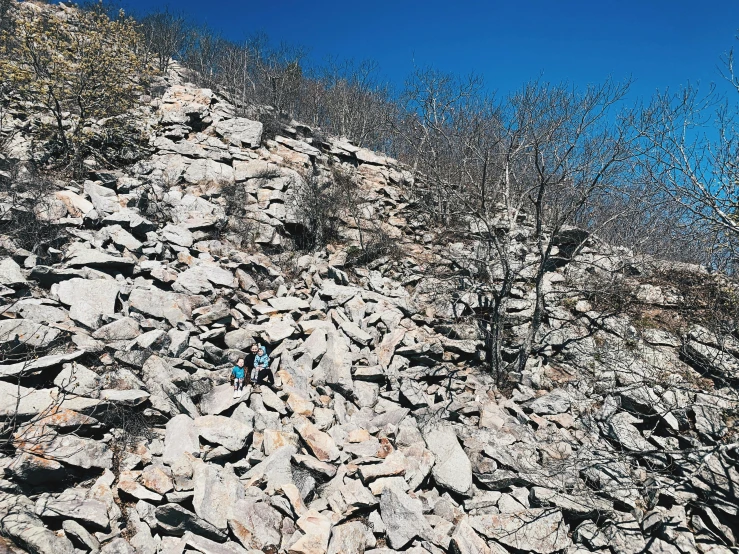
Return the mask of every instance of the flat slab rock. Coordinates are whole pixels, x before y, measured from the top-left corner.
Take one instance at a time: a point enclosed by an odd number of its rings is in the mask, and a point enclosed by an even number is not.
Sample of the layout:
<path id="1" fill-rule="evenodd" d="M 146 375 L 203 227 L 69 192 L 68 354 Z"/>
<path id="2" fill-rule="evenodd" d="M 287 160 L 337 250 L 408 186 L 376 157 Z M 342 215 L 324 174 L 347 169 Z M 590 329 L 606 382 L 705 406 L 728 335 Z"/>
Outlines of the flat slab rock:
<path id="1" fill-rule="evenodd" d="M 571 543 L 566 525 L 563 520 L 562 512 L 556 509 L 531 509 L 526 511 L 515 513 L 486 515 L 470 517 L 468 521 L 471 527 L 479 533 L 504 545 L 517 550 L 542 554 L 547 554 L 565 549 Z"/>
<path id="2" fill-rule="evenodd" d="M 428 449 L 434 454 L 435 460 L 432 472 L 435 482 L 440 486 L 462 495 L 467 494 L 472 485 L 472 469 L 470 461 L 460 444 L 455 431 L 451 426 L 445 426 L 429 429 L 424 432 L 424 438 Z"/>

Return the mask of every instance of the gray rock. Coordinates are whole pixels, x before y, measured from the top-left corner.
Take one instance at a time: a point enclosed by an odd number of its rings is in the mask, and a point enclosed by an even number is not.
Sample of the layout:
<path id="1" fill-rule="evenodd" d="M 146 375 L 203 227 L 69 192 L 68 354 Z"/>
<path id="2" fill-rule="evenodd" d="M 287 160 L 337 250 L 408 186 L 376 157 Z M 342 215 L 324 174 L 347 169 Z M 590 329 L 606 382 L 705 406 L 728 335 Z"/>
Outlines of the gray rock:
<path id="1" fill-rule="evenodd" d="M 100 389 L 100 378 L 96 373 L 79 364 L 73 363 L 64 364 L 62 370 L 54 380 L 54 384 L 64 391 L 73 394 L 84 396 L 91 396 L 96 394 Z"/>
<path id="2" fill-rule="evenodd" d="M 225 542 L 227 538 L 227 534 L 178 504 L 166 504 L 156 508 L 155 514 L 159 527 L 165 532 L 177 536 L 182 536 L 189 531 L 193 533 L 218 542 Z"/>
<path id="3" fill-rule="evenodd" d="M 186 321 L 188 318 L 183 307 L 186 301 L 180 294 L 166 292 L 154 287 L 147 289 L 137 288 L 132 291 L 129 300 L 130 308 L 136 311 L 156 318 L 165 319 L 173 326 Z"/>
<path id="4" fill-rule="evenodd" d="M 187 372 L 173 367 L 163 359 L 156 355 L 151 355 L 142 366 L 142 377 L 148 390 L 151 394 L 150 401 L 153 407 L 161 412 L 173 415 L 184 413 L 193 417 L 197 417 L 199 413 L 192 400 L 186 392 L 180 389 L 188 387 L 192 379 Z"/>
<path id="5" fill-rule="evenodd" d="M 394 549 L 402 549 L 417 537 L 427 538 L 432 535 L 432 528 L 423 515 L 421 502 L 413 499 L 403 492 L 395 490 L 389 487 L 384 487 L 380 502 L 380 512 L 383 524 L 386 528 L 388 544 Z"/>
<path id="6" fill-rule="evenodd" d="M 100 399 L 111 403 L 134 407 L 139 405 L 146 401 L 151 396 L 147 391 L 131 389 L 127 390 L 107 389 L 100 392 Z"/>
<path id="7" fill-rule="evenodd" d="M 135 319 L 128 317 L 123 317 L 99 328 L 92 334 L 93 338 L 108 341 L 120 341 L 133 339 L 137 337 L 141 334 L 139 323 Z"/>
<path id="8" fill-rule="evenodd" d="M 256 482 L 263 480 L 267 480 L 267 491 L 273 491 L 280 488 L 286 484 L 293 484 L 293 476 L 291 462 L 292 456 L 296 454 L 297 450 L 295 446 L 291 445 L 287 445 L 278 449 L 258 464 L 254 466 L 242 477 L 247 483 Z"/>
<path id="9" fill-rule="evenodd" d="M 257 121 L 253 121 L 245 118 L 234 118 L 219 121 L 214 126 L 216 133 L 226 139 L 233 145 L 239 147 L 244 145 L 250 148 L 257 148 L 260 146 L 263 129 L 263 124 Z"/>
<path id="10" fill-rule="evenodd" d="M 115 304 L 120 290 L 119 285 L 116 281 L 98 279 L 94 280 L 78 279 L 76 278 L 61 282 L 57 291 L 60 301 L 70 307 L 70 318 L 92 329 L 98 329 L 101 325 L 103 316 L 109 316 L 115 314 Z"/>
<path id="11" fill-rule="evenodd" d="M 193 475 L 194 491 L 193 504 L 196 515 L 216 527 L 225 530 L 234 504 L 244 498 L 244 487 L 230 468 L 221 468 L 215 465 L 196 460 L 193 464 Z"/>
<path id="12" fill-rule="evenodd" d="M 45 304 L 39 304 L 35 299 L 27 301 L 18 301 L 12 307 L 8 309 L 6 313 L 15 313 L 25 320 L 46 324 L 53 323 L 59 323 L 70 324 L 72 323 L 66 311 L 57 307 Z"/>
<path id="13" fill-rule="evenodd" d="M 112 241 L 117 246 L 121 248 L 137 254 L 140 253 L 143 244 L 130 233 L 122 228 L 120 225 L 114 225 L 112 226 L 103 228 L 100 233 L 101 238 Z"/>
<path id="14" fill-rule="evenodd" d="M 62 527 L 66 535 L 77 545 L 89 551 L 96 551 L 100 549 L 100 544 L 98 540 L 81 525 L 72 519 L 68 519 L 62 522 Z"/>
<path id="15" fill-rule="evenodd" d="M 533 412 L 539 415 L 551 415 L 564 413 L 569 411 L 570 407 L 570 396 L 564 390 L 558 389 L 550 393 L 544 395 L 526 404 Z"/>
<path id="16" fill-rule="evenodd" d="M 200 402 L 200 409 L 203 414 L 214 415 L 221 414 L 237 404 L 245 400 L 246 396 L 239 398 L 233 398 L 233 393 L 234 389 L 228 382 L 215 387 L 205 395 L 203 397 Z"/>
<path id="17" fill-rule="evenodd" d="M 21 285 L 25 285 L 27 281 L 19 265 L 10 257 L 5 257 L 0 263 L 0 285 L 11 287 L 15 287 Z"/>
<path id="18" fill-rule="evenodd" d="M 55 518 L 74 519 L 96 530 L 103 531 L 109 530 L 110 524 L 106 505 L 98 500 L 86 498 L 87 491 L 79 489 L 69 489 L 60 495 L 42 494 L 37 500 L 35 506 L 35 513 L 42 518 Z"/>
<path id="19" fill-rule="evenodd" d="M 350 395 L 353 391 L 353 383 L 351 373 L 351 358 L 348 347 L 342 335 L 338 332 L 329 332 L 328 335 L 326 351 L 321 360 L 314 373 L 313 382 L 315 385 L 326 384 L 346 395 Z"/>
<path id="20" fill-rule="evenodd" d="M 255 343 L 255 339 L 256 333 L 243 328 L 227 332 L 224 338 L 224 342 L 229 348 L 243 351 L 247 351 L 250 346 Z"/>
<path id="21" fill-rule="evenodd" d="M 18 362 L 14 364 L 0 365 L 0 376 L 7 377 L 18 375 L 24 373 L 38 372 L 38 370 L 50 369 L 82 357 L 86 353 L 83 351 L 76 351 L 68 354 L 59 354 L 41 357 L 30 361 Z"/>
<path id="22" fill-rule="evenodd" d="M 164 462 L 172 465 L 183 453 L 199 454 L 200 450 L 198 431 L 192 418 L 183 414 L 179 414 L 169 420 L 166 426 L 165 439 L 165 443 L 163 457 Z"/>
<path id="23" fill-rule="evenodd" d="M 194 241 L 192 232 L 188 229 L 179 225 L 167 224 L 161 231 L 162 237 L 167 241 L 173 244 L 187 248 L 191 247 Z"/>
<path id="24" fill-rule="evenodd" d="M 106 444 L 95 440 L 71 435 L 54 435 L 47 431 L 47 435 L 33 446 L 34 452 L 45 458 L 62 462 L 66 465 L 76 466 L 86 469 L 94 468 L 105 469 L 112 469 L 113 453 Z"/>
<path id="25" fill-rule="evenodd" d="M 522 512 L 506 514 L 496 514 L 470 517 L 468 521 L 472 528 L 486 537 L 516 550 L 544 554 L 548 554 L 565 549 L 570 543 L 567 527 L 564 522 L 560 511 L 555 509 L 533 509 Z"/>
<path id="26" fill-rule="evenodd" d="M 17 340 L 19 350 L 24 348 L 31 349 L 44 349 L 50 347 L 62 332 L 58 329 L 35 322 L 22 319 L 7 319 L 5 320 L 0 320 L 0 344 L 5 345 L 12 345 Z"/>
<path id="27" fill-rule="evenodd" d="M 199 536 L 189 532 L 185 534 L 183 540 L 186 545 L 191 547 L 203 554 L 248 554 L 240 545 L 231 541 L 224 543 L 219 543 Z"/>
<path id="28" fill-rule="evenodd" d="M 49 460 L 24 452 L 20 452 L 6 470 L 12 475 L 14 479 L 20 482 L 27 482 L 35 485 L 56 482 L 65 477 L 66 471 L 60 462 L 53 460 Z"/>
<path id="29" fill-rule="evenodd" d="M 67 265 L 71 268 L 92 268 L 109 271 L 130 269 L 136 264 L 136 260 L 128 257 L 114 256 L 98 250 L 90 249 L 80 249 L 75 251 L 72 257 L 67 261 Z"/>
<path id="30" fill-rule="evenodd" d="M 457 525 L 451 538 L 450 551 L 454 554 L 506 554 L 507 552 L 504 548 L 492 541 L 489 546 L 474 530 L 464 517 Z"/>
<path id="31" fill-rule="evenodd" d="M 127 229 L 136 236 L 145 237 L 147 232 L 156 230 L 157 225 L 141 216 L 138 212 L 127 208 L 123 208 L 119 211 L 111 214 L 103 218 L 102 223 L 105 225 L 119 225 Z"/>
<path id="32" fill-rule="evenodd" d="M 207 415 L 196 418 L 194 422 L 200 436 L 210 443 L 221 445 L 234 452 L 238 451 L 244 448 L 253 430 L 251 426 L 231 418 L 217 415 Z"/>
<path id="33" fill-rule="evenodd" d="M 102 215 L 116 212 L 120 210 L 121 205 L 118 201 L 116 193 L 112 190 L 87 180 L 84 184 L 84 191 L 89 197 L 91 202 L 98 213 Z"/>
<path id="34" fill-rule="evenodd" d="M 365 525 L 358 521 L 355 521 L 336 526 L 332 530 L 332 534 L 328 549 L 327 554 L 364 554 L 368 529 Z"/>
<path id="35" fill-rule="evenodd" d="M 432 474 L 437 484 L 458 494 L 467 495 L 472 484 L 472 470 L 470 461 L 459 443 L 456 433 L 451 426 L 442 426 L 424 430 L 424 437 L 427 447 L 434 455 L 435 463 L 432 469 Z"/>
<path id="36" fill-rule="evenodd" d="M 25 496 L 14 496 L 0 491 L 0 511 L 3 515 L 0 519 L 0 533 L 33 554 L 74 554 L 74 548 L 71 542 L 66 538 L 57 536 L 54 532 L 44 527 L 43 523 L 34 512 L 34 503 Z"/>
<path id="37" fill-rule="evenodd" d="M 264 551 L 271 546 L 276 547 L 280 545 L 281 539 L 280 527 L 283 519 L 281 514 L 266 502 L 258 502 L 252 499 L 239 500 L 234 504 L 231 517 L 228 522 L 229 528 L 233 534 L 245 548 Z"/>
<path id="38" fill-rule="evenodd" d="M 624 447 L 633 451 L 648 451 L 652 449 L 651 445 L 644 438 L 641 433 L 633 424 L 642 422 L 626 412 L 619 412 L 610 418 L 608 422 L 608 433 L 610 437 L 618 441 Z"/>
<path id="39" fill-rule="evenodd" d="M 232 167 L 211 159 L 196 159 L 189 164 L 183 176 L 184 181 L 191 184 L 228 184 L 234 182 L 234 172 Z"/>
<path id="40" fill-rule="evenodd" d="M 578 517 L 590 517 L 596 515 L 604 516 L 613 511 L 613 504 L 597 496 L 591 494 L 585 495 L 576 495 L 561 493 L 551 489 L 536 486 L 531 488 L 529 497 L 531 505 L 535 507 L 556 507 L 561 509 L 564 513 L 568 513 Z"/>

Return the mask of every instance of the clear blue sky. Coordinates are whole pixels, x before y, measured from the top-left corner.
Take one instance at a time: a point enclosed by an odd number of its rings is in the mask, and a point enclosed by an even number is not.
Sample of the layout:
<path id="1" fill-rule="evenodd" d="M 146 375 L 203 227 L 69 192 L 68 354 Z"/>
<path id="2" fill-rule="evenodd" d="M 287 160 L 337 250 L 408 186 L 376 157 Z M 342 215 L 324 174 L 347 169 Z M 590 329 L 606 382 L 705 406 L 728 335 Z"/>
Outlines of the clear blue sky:
<path id="1" fill-rule="evenodd" d="M 550 0 L 508 1 L 461 0 L 454 2 L 435 0 L 377 0 L 362 2 L 330 0 L 301 0 L 221 1 L 181 0 L 168 5 L 221 32 L 225 37 L 237 40 L 260 31 L 266 33 L 276 44 L 283 41 L 308 47 L 311 61 L 319 62 L 331 55 L 345 58 L 377 60 L 385 79 L 399 85 L 415 65 L 433 65 L 441 70 L 465 74 L 473 71 L 484 76 L 489 87 L 505 94 L 541 74 L 547 81 L 568 81 L 580 86 L 611 76 L 619 80 L 631 76 L 635 81 L 632 95 L 646 97 L 658 89 L 675 89 L 689 80 L 705 84 L 720 80 L 717 69 L 721 55 L 739 43 L 734 38 L 739 25 L 739 0 L 592 0 Z M 139 12 L 167 5 L 167 1 L 121 0 L 123 6 Z"/>

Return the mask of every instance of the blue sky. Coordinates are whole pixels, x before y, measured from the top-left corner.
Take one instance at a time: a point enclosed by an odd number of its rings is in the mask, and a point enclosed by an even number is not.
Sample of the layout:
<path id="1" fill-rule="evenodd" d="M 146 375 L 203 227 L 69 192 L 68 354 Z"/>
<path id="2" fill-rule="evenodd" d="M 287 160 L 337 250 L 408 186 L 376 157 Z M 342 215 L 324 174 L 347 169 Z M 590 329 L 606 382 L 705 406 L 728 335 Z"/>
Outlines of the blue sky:
<path id="1" fill-rule="evenodd" d="M 528 80 L 542 75 L 545 80 L 557 82 L 565 80 L 579 86 L 601 81 L 609 76 L 621 80 L 630 76 L 635 80 L 632 97 L 649 97 L 656 89 L 677 89 L 689 80 L 706 84 L 720 80 L 717 68 L 721 55 L 739 43 L 734 39 L 739 25 L 739 1 L 735 0 L 625 0 L 618 2 L 610 0 L 531 0 L 527 2 L 491 0 L 461 0 L 454 2 L 435 0 L 380 0 L 357 2 L 330 0 L 222 1 L 182 0 L 168 5 L 176 11 L 180 11 L 236 40 L 261 31 L 277 43 L 282 41 L 308 47 L 311 61 L 319 62 L 331 55 L 341 58 L 374 59 L 379 63 L 383 77 L 399 86 L 414 66 L 432 65 L 444 71 L 467 74 L 473 71 L 484 76 L 489 87 L 502 93 L 512 91 Z M 139 12 L 167 5 L 156 1 L 122 0 L 121 5 Z"/>

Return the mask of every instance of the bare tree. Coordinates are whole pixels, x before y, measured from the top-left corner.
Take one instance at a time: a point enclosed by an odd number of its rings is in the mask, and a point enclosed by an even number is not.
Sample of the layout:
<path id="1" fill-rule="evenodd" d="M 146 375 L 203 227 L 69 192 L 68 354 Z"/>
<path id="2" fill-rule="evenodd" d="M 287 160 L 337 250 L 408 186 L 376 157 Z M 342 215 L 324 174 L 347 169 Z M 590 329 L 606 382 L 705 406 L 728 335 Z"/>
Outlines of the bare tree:
<path id="1" fill-rule="evenodd" d="M 651 145 L 642 163 L 655 188 L 661 191 L 684 210 L 683 221 L 692 225 L 713 239 L 706 247 L 705 258 L 716 269 L 726 268 L 732 271 L 739 237 L 739 223 L 737 219 L 737 198 L 739 194 L 739 174 L 736 169 L 739 152 L 735 123 L 735 112 L 726 100 L 712 89 L 704 93 L 694 86 L 689 86 L 675 94 L 668 92 L 658 94 L 644 110 L 640 122 L 642 131 Z"/>
<path id="2" fill-rule="evenodd" d="M 158 68 L 163 73 L 167 71 L 172 60 L 179 58 L 188 47 L 193 35 L 192 27 L 183 14 L 171 12 L 168 7 L 163 10 L 150 13 L 141 19 L 141 29 L 147 49 L 156 56 Z"/>
<path id="3" fill-rule="evenodd" d="M 578 93 L 565 85 L 554 86 L 538 82 L 530 83 L 502 103 L 480 98 L 482 83 L 474 78 L 462 81 L 431 71 L 417 72 L 406 93 L 417 132 L 401 131 L 409 160 L 417 172 L 416 194 L 427 209 L 431 224 L 441 225 L 459 237 L 474 237 L 469 249 L 457 262 L 466 274 L 459 297 L 476 297 L 472 311 L 476 311 L 487 342 L 487 354 L 491 369 L 499 380 L 509 370 L 524 370 L 544 314 L 544 275 L 569 259 L 585 244 L 591 233 L 571 227 L 582 213 L 618 187 L 632 174 L 639 144 L 629 114 L 613 114 L 615 105 L 622 100 L 630 85 L 609 82 Z M 514 360 L 506 363 L 502 347 L 512 324 L 506 313 L 516 283 L 525 283 L 532 300 L 532 318 L 526 329 L 519 329 L 514 345 Z M 530 248 L 520 248 L 519 235 L 526 234 Z"/>

